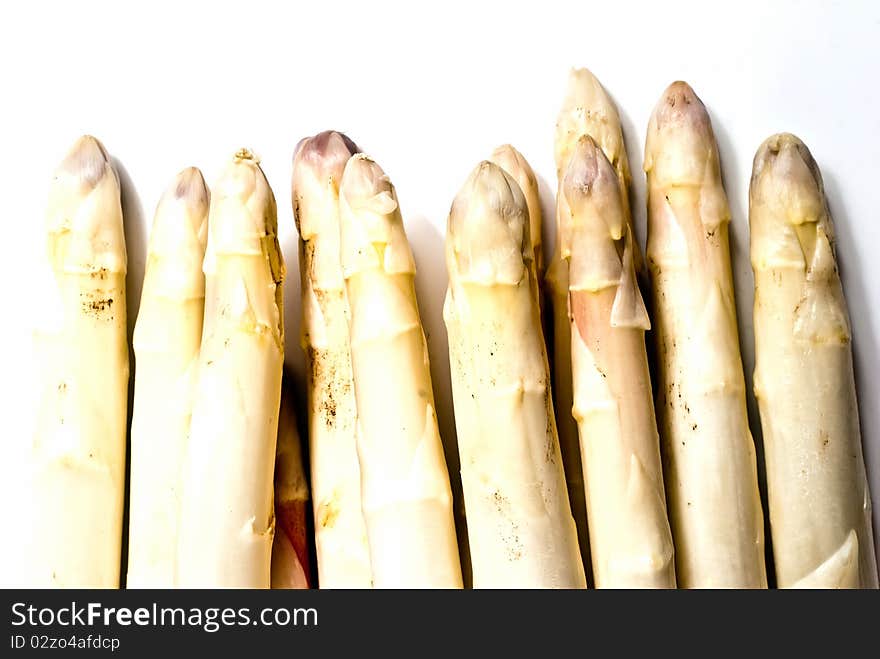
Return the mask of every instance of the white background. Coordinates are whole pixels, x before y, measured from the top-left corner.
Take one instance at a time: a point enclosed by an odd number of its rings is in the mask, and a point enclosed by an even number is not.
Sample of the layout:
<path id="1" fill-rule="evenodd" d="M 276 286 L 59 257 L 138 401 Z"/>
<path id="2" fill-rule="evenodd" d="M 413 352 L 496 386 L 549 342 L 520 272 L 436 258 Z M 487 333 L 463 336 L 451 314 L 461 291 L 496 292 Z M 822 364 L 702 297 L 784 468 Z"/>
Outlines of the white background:
<path id="1" fill-rule="evenodd" d="M 280 232 L 287 260 L 287 362 L 302 376 L 295 230 L 289 200 L 292 149 L 300 138 L 328 128 L 343 130 L 379 161 L 395 183 L 419 268 L 418 291 L 429 341 L 443 431 L 452 433 L 447 356 L 441 310 L 446 281 L 442 244 L 448 205 L 472 167 L 498 144 L 510 141 L 526 155 L 540 177 L 546 211 L 552 207 L 554 122 L 570 66 L 589 66 L 618 102 L 635 180 L 638 234 L 644 247 L 642 151 L 648 117 L 665 85 L 676 79 L 688 80 L 710 109 L 720 147 L 726 184 L 733 213 L 732 244 L 745 365 L 749 382 L 753 365 L 751 320 L 752 276 L 748 260 L 747 187 L 753 153 L 763 138 L 782 129 L 796 133 L 808 144 L 822 169 L 837 229 L 839 258 L 853 323 L 864 444 L 876 500 L 880 489 L 880 310 L 880 261 L 875 254 L 880 237 L 880 84 L 880 4 L 873 2 L 588 2 L 451 2 L 396 4 L 375 1 L 287 3 L 250 1 L 230 3 L 4 2 L 0 14 L 0 189 L 2 196 L 0 271 L 5 308 L 1 330 L 5 443 L 18 439 L 26 421 L 16 401 L 29 366 L 23 348 L 30 316 L 39 300 L 28 295 L 35 250 L 40 250 L 46 195 L 52 169 L 80 133 L 97 135 L 116 159 L 122 180 L 129 255 L 130 325 L 136 311 L 150 219 L 161 192 L 177 171 L 190 164 L 202 168 L 210 184 L 226 159 L 242 145 L 256 151 L 278 199 Z"/>

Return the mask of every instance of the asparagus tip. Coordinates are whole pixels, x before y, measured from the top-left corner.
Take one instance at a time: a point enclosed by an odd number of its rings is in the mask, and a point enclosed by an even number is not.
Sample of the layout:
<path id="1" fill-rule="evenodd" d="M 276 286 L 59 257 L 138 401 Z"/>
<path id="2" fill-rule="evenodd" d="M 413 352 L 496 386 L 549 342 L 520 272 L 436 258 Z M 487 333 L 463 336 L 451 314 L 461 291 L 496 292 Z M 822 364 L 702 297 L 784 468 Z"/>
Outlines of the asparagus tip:
<path id="1" fill-rule="evenodd" d="M 578 137 L 583 134 L 590 134 L 601 144 L 611 160 L 620 168 L 625 178 L 629 176 L 618 111 L 612 99 L 596 77 L 586 68 L 574 68 L 570 72 L 563 103 L 557 118 L 555 145 L 555 158 L 559 179 L 563 176 L 567 163 Z"/>
<path id="2" fill-rule="evenodd" d="M 501 166 L 490 160 L 483 160 L 477 166 L 472 173 L 465 187 L 473 193 L 487 196 L 492 202 L 493 206 L 502 205 L 509 200 L 510 195 L 514 196 L 513 202 L 517 203 L 516 193 L 521 193 L 518 185 L 506 171 Z"/>
<path id="3" fill-rule="evenodd" d="M 565 95 L 560 114 L 560 118 L 567 113 L 589 114 L 593 112 L 608 113 L 616 113 L 616 109 L 609 95 L 596 76 L 587 68 L 573 68 L 570 71 L 566 86 Z"/>
<path id="4" fill-rule="evenodd" d="M 360 152 L 354 154 L 348 159 L 343 172 L 340 189 L 348 204 L 353 207 L 363 207 L 381 215 L 386 215 L 394 211 L 397 205 L 394 189 L 389 178 L 378 164 L 365 153 Z"/>
<path id="5" fill-rule="evenodd" d="M 347 151 L 349 155 L 360 152 L 358 146 L 344 133 L 338 131 L 328 130 L 317 134 L 312 138 L 311 143 L 318 153 L 341 151 Z"/>
<path id="6" fill-rule="evenodd" d="M 226 165 L 214 186 L 214 192 L 218 199 L 232 197 L 245 201 L 255 196 L 258 204 L 267 204 L 275 209 L 275 200 L 267 179 L 259 164 L 259 159 L 250 149 L 242 148 L 237 151 Z"/>
<path id="7" fill-rule="evenodd" d="M 324 131 L 311 137 L 305 138 L 298 143 L 294 153 L 294 162 L 306 162 L 315 167 L 321 176 L 328 175 L 339 178 L 349 158 L 360 151 L 356 144 L 344 134 L 336 131 Z"/>
<path id="8" fill-rule="evenodd" d="M 528 231 L 528 213 L 525 198 L 517 183 L 502 167 L 485 159 L 475 167 L 453 201 L 448 218 L 447 232 L 450 237 L 448 256 L 450 267 L 466 278 L 486 282 L 515 284 L 521 281 L 524 266 L 533 256 Z"/>
<path id="9" fill-rule="evenodd" d="M 587 67 L 572 67 L 569 72 L 566 95 L 569 100 L 573 101 L 588 94 L 588 92 L 600 91 L 604 94 L 604 89 L 596 76 Z"/>
<path id="10" fill-rule="evenodd" d="M 625 222 L 621 221 L 624 215 L 621 199 L 618 178 L 616 171 L 601 148 L 591 136 L 583 135 L 576 144 L 562 180 L 562 191 L 572 212 L 598 214 L 606 224 L 612 239 L 617 240 L 623 236 Z M 570 221 L 565 221 L 560 224 L 560 231 L 565 232 L 570 229 Z"/>
<path id="11" fill-rule="evenodd" d="M 792 224 L 817 221 L 824 209 L 824 191 L 820 170 L 807 146 L 795 135 L 788 133 L 778 133 L 767 138 L 758 149 L 754 159 L 750 194 L 754 200 L 759 199 L 776 206 L 778 210 L 777 216 Z"/>
<path id="12" fill-rule="evenodd" d="M 644 171 L 652 173 L 657 181 L 674 182 L 681 185 L 695 185 L 705 181 L 707 176 L 720 176 L 718 150 L 711 120 L 706 107 L 690 86 L 682 81 L 675 81 L 665 89 L 651 116 L 645 148 Z"/>
<path id="13" fill-rule="evenodd" d="M 809 149 L 804 142 L 794 134 L 782 132 L 772 135 L 765 140 L 757 150 L 753 163 L 753 178 L 760 176 L 762 172 L 769 167 L 779 168 L 785 164 L 791 163 L 792 159 L 800 160 L 805 164 L 818 184 L 819 176 L 818 168 Z"/>
<path id="14" fill-rule="evenodd" d="M 110 164 L 110 159 L 102 143 L 96 138 L 90 135 L 83 135 L 75 143 L 67 154 L 59 167 L 59 171 L 78 178 L 83 184 L 89 187 L 93 187 L 103 178 Z"/>
<path id="15" fill-rule="evenodd" d="M 510 144 L 503 144 L 493 150 L 488 160 L 499 166 L 516 179 L 520 176 L 524 176 L 534 188 L 537 184 L 534 173 L 527 161 L 520 151 Z"/>
<path id="16" fill-rule="evenodd" d="M 563 181 L 564 189 L 568 191 L 576 190 L 586 195 L 591 194 L 597 182 L 608 181 L 612 184 L 612 189 L 617 190 L 618 183 L 615 171 L 601 149 L 590 135 L 583 135 L 578 139 L 569 162 Z"/>
<path id="17" fill-rule="evenodd" d="M 518 150 L 510 144 L 506 143 L 495 148 L 491 153 L 490 160 L 497 163 L 499 160 L 510 159 L 521 159 L 522 157 Z"/>
<path id="18" fill-rule="evenodd" d="M 190 208 L 194 209 L 200 212 L 208 207 L 209 199 L 209 193 L 202 173 L 197 167 L 188 167 L 177 174 L 168 192 L 173 192 L 174 198 L 184 203 Z"/>
<path id="19" fill-rule="evenodd" d="M 258 165 L 260 160 L 253 151 L 247 148 L 241 148 L 233 155 L 233 160 L 237 162 L 242 161 L 249 161 L 254 163 Z"/>
<path id="20" fill-rule="evenodd" d="M 681 124 L 694 122 L 699 123 L 708 123 L 708 114 L 705 106 L 689 84 L 679 80 L 670 84 L 663 93 L 660 101 L 654 111 L 654 117 L 659 128 L 674 124 Z"/>
<path id="21" fill-rule="evenodd" d="M 523 195 L 518 185 L 502 167 L 488 160 L 483 160 L 473 170 L 453 202 L 450 217 L 451 221 L 457 218 L 464 219 L 471 215 L 482 220 L 512 216 L 524 213 L 526 207 Z M 449 227 L 454 231 L 458 222 L 452 221 Z"/>

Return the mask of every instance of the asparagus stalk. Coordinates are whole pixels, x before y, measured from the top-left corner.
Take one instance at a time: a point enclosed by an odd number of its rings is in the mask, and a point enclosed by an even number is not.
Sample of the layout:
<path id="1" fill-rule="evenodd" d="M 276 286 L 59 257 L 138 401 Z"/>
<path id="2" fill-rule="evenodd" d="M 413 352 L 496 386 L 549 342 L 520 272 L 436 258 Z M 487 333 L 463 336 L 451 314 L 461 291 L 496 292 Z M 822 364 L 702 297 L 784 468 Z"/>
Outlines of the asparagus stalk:
<path id="1" fill-rule="evenodd" d="M 750 191 L 751 258 L 755 277 L 754 323 L 756 346 L 755 392 L 759 403 L 764 439 L 772 539 L 777 582 L 780 587 L 878 588 L 871 519 L 871 504 L 862 451 L 851 348 L 851 334 L 847 309 L 835 261 L 833 225 L 826 201 L 820 171 L 807 147 L 794 135 L 780 134 L 766 139 L 755 156 Z"/>
<path id="2" fill-rule="evenodd" d="M 638 286 L 633 261 L 635 242 L 626 218 L 615 170 L 591 137 L 582 135 L 572 153 L 560 188 L 570 215 L 560 218 L 562 256 L 569 264 L 569 304 L 571 320 L 574 416 L 578 424 L 586 490 L 593 574 L 596 587 L 627 588 L 646 587 L 675 588 L 672 539 L 666 510 L 658 436 L 644 336 L 651 325 Z"/>
<path id="3" fill-rule="evenodd" d="M 534 258 L 527 265 L 534 269 L 538 283 L 542 282 L 545 268 L 542 246 L 542 211 L 537 180 L 533 170 L 521 153 L 511 145 L 507 144 L 495 148 L 490 157 L 489 161 L 499 166 L 511 176 L 518 185 L 524 196 L 528 212 L 529 236 Z M 540 295 L 540 286 L 536 292 Z"/>
<path id="4" fill-rule="evenodd" d="M 320 588 L 370 588 L 372 581 L 367 537 L 361 502 L 361 485 L 356 443 L 356 408 L 348 330 L 349 312 L 340 257 L 339 232 L 339 185 L 346 162 L 357 148 L 346 136 L 328 131 L 307 139 L 298 147 L 293 166 L 293 213 L 300 235 L 300 262 L 302 301 L 302 342 L 306 355 L 308 379 L 308 423 L 315 526 L 315 540 Z"/>
<path id="5" fill-rule="evenodd" d="M 179 173 L 165 192 L 157 207 L 149 242 L 141 303 L 134 332 L 133 346 L 137 362 L 131 433 L 131 471 L 127 586 L 132 587 L 173 587 L 177 581 L 176 559 L 182 484 L 181 472 L 186 457 L 204 309 L 205 281 L 202 269 L 206 241 L 209 194 L 200 171 L 193 167 Z"/>
<path id="6" fill-rule="evenodd" d="M 622 211 L 629 233 L 633 235 L 628 188 L 631 176 L 619 116 L 615 105 L 596 77 L 587 68 L 571 69 L 564 101 L 557 119 L 554 151 L 558 182 L 556 223 L 557 235 L 556 244 L 546 278 L 550 293 L 553 321 L 553 385 L 560 441 L 572 508 L 577 525 L 582 554 L 586 560 L 590 554 L 582 463 L 578 438 L 578 429 L 572 411 L 574 406 L 570 323 L 569 316 L 569 262 L 562 256 L 560 236 L 562 220 L 570 215 L 561 186 L 570 158 L 583 134 L 591 136 L 614 167 L 620 189 Z M 633 240 L 633 258 L 636 271 L 640 278 L 644 267 L 640 251 Z"/>
<path id="7" fill-rule="evenodd" d="M 474 170 L 453 202 L 448 221 L 446 250 L 449 284 L 443 313 L 448 330 L 452 384 L 465 505 L 467 512 L 474 587 L 583 588 L 586 583 L 566 488 L 549 387 L 549 368 L 542 334 L 527 203 L 516 181 L 498 166 L 485 160 Z"/>
<path id="8" fill-rule="evenodd" d="M 437 423 L 427 349 L 414 290 L 415 267 L 393 186 L 377 163 L 358 153 L 347 161 L 340 187 L 342 264 L 350 310 L 350 341 L 358 420 L 358 451 L 362 482 L 362 502 L 369 543 L 374 587 L 462 587 L 462 579 L 453 518 L 450 485 Z"/>
<path id="9" fill-rule="evenodd" d="M 678 583 L 683 587 L 766 587 L 762 509 L 758 490 L 754 444 L 748 427 L 744 380 L 738 340 L 728 237 L 729 210 L 721 178 L 719 156 L 710 118 L 702 102 L 688 85 L 678 81 L 667 88 L 652 115 L 648 129 L 644 167 L 647 174 L 648 202 L 648 260 L 652 275 L 659 371 L 657 401 L 665 464 L 665 480 L 675 548 Z"/>
<path id="10" fill-rule="evenodd" d="M 275 461 L 274 488 L 274 503 L 276 526 L 272 549 L 271 570 L 271 588 L 276 589 L 305 589 L 310 588 L 307 516 L 309 489 L 304 468 L 300 441 L 294 409 L 293 383 L 288 376 L 283 376 Z"/>
<path id="11" fill-rule="evenodd" d="M 209 217 L 209 234 L 204 265 L 206 280 L 205 312 L 189 450 L 185 468 L 178 560 L 179 581 L 182 586 L 267 588 L 270 584 L 270 559 L 274 530 L 272 479 L 275 455 L 284 345 L 282 303 L 283 260 L 276 235 L 277 225 L 275 199 L 256 158 L 247 150 L 239 151 L 227 166 L 212 194 Z"/>
<path id="12" fill-rule="evenodd" d="M 126 254 L 118 177 L 102 144 L 92 136 L 83 136 L 76 142 L 56 170 L 50 190 L 46 230 L 48 267 L 52 274 L 53 299 L 48 302 L 58 311 L 49 324 L 39 327 L 34 337 L 39 388 L 36 422 L 32 439 L 31 512 L 25 582 L 32 587 L 119 587 L 125 475 L 128 363 L 125 284 Z"/>

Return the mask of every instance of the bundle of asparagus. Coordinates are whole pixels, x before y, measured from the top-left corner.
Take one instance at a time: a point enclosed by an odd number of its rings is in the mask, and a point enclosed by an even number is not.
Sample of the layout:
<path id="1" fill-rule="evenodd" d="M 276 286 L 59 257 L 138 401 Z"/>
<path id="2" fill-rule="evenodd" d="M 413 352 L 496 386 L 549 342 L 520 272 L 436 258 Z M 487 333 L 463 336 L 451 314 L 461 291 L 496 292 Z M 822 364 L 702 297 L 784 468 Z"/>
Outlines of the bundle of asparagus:
<path id="1" fill-rule="evenodd" d="M 650 118 L 645 154 L 648 195 L 648 260 L 652 276 L 659 377 L 657 406 L 663 443 L 666 488 L 675 547 L 678 584 L 684 587 L 766 587 L 763 520 L 757 481 L 755 450 L 748 424 L 743 373 L 739 348 L 728 238 L 729 209 L 721 178 L 718 152 L 709 116 L 702 102 L 685 82 L 675 82 L 667 88 Z"/>
<path id="2" fill-rule="evenodd" d="M 157 208 L 149 241 L 143 289 L 133 342 L 137 364 L 131 433 L 131 459 L 128 569 L 127 585 L 134 587 L 173 587 L 177 581 L 177 545 L 182 488 L 182 471 L 186 457 L 204 311 L 205 281 L 202 269 L 207 233 L 209 194 L 200 171 L 191 167 L 178 174 L 161 199 Z"/>
<path id="3" fill-rule="evenodd" d="M 306 352 L 310 470 L 307 475 L 297 432 L 293 382 L 284 375 L 283 276 L 274 196 L 255 156 L 245 149 L 234 155 L 211 196 L 198 169 L 182 170 L 162 196 L 155 213 L 133 346 L 138 361 L 131 431 L 130 528 L 123 529 L 127 406 L 126 261 L 119 179 L 103 146 L 93 136 L 80 138 L 55 172 L 49 200 L 45 299 L 35 336 L 36 423 L 29 444 L 19 446 L 28 493 L 18 581 L 30 586 L 118 587 L 123 534 L 128 533 L 128 586 L 310 588 L 309 479 L 313 481 L 315 547 L 320 587 L 463 587 L 449 479 L 437 421 L 426 342 L 415 293 L 415 267 L 394 187 L 379 166 L 342 134 L 328 131 L 302 141 L 293 156 L 292 198 L 300 252 L 303 348 Z M 648 250 L 658 368 L 655 412 L 644 334 L 652 327 L 643 299 L 646 271 L 632 226 L 629 168 L 618 111 L 598 80 L 585 68 L 572 71 L 555 133 L 557 243 L 546 274 L 553 311 L 553 342 L 544 342 L 542 217 L 536 175 L 518 150 L 504 144 L 473 171 L 451 205 L 445 242 L 449 281 L 444 308 L 474 586 L 585 588 L 585 556 L 597 587 L 767 587 L 763 527 L 754 445 L 748 428 L 728 241 L 729 212 L 711 120 L 699 97 L 683 82 L 670 84 L 651 116 L 645 148 L 648 200 Z M 818 166 L 799 138 L 783 133 L 767 139 L 755 155 L 750 191 L 751 256 L 755 277 L 756 392 L 764 431 L 769 509 L 779 587 L 878 588 L 878 576 L 854 379 L 850 323 L 836 262 L 833 227 Z"/>
<path id="4" fill-rule="evenodd" d="M 593 573 L 596 587 L 675 587 L 673 546 L 666 510 L 659 445 L 644 336 L 650 325 L 637 281 L 634 262 L 638 250 L 628 219 L 627 209 L 615 169 L 592 138 L 584 134 L 572 149 L 560 188 L 559 244 L 568 269 L 574 411 L 578 426 L 585 479 Z"/>
<path id="5" fill-rule="evenodd" d="M 340 187 L 342 263 L 350 311 L 350 346 L 358 420 L 358 452 L 362 483 L 362 503 L 369 544 L 374 587 L 462 587 L 462 578 L 453 517 L 449 479 L 437 424 L 427 350 L 414 290 L 415 265 L 404 229 L 395 190 L 379 165 L 364 155 L 356 154 L 346 163 Z"/>
<path id="6" fill-rule="evenodd" d="M 361 504 L 361 482 L 356 443 L 357 418 L 349 339 L 349 311 L 340 255 L 339 187 L 346 162 L 358 148 L 344 135 L 328 131 L 307 139 L 300 144 L 294 157 L 292 191 L 294 216 L 300 236 L 300 262 L 302 302 L 302 340 L 307 364 L 309 447 L 315 523 L 315 542 L 320 588 L 369 588 L 372 583 L 368 542 Z"/>
<path id="7" fill-rule="evenodd" d="M 119 585 L 125 481 L 128 363 L 125 281 L 127 263 L 119 182 L 106 150 L 95 137 L 83 136 L 75 143 L 55 172 L 49 196 L 47 231 L 47 266 L 51 271 L 52 297 L 46 302 L 52 310 L 50 323 L 38 328 L 34 334 L 38 393 L 35 426 L 30 457 L 30 515 L 22 579 L 28 586 L 115 587 Z"/>
<path id="8" fill-rule="evenodd" d="M 755 155 L 750 192 L 751 255 L 755 278 L 754 322 L 756 346 L 755 393 L 759 403 L 764 440 L 774 563 L 779 587 L 819 587 L 876 588 L 878 584 L 871 519 L 871 505 L 863 458 L 852 359 L 849 318 L 835 261 L 833 226 L 825 198 L 821 174 L 807 147 L 794 135 L 781 134 L 768 137 Z"/>
<path id="9" fill-rule="evenodd" d="M 254 155 L 243 149 L 232 158 L 214 189 L 210 204 L 208 241 L 204 263 L 206 282 L 205 311 L 189 449 L 183 472 L 184 491 L 181 508 L 178 554 L 178 579 L 181 586 L 269 587 L 271 550 L 274 532 L 273 481 L 284 344 L 282 302 L 283 261 L 276 235 L 276 201 Z"/>
<path id="10" fill-rule="evenodd" d="M 473 587 L 585 587 L 585 578 L 566 489 L 549 387 L 549 370 L 541 327 L 533 244 L 529 236 L 529 209 L 517 182 L 494 163 L 483 162 L 473 171 L 453 203 L 448 220 L 446 251 L 449 283 L 443 315 L 448 329 L 452 384 L 473 575 Z"/>

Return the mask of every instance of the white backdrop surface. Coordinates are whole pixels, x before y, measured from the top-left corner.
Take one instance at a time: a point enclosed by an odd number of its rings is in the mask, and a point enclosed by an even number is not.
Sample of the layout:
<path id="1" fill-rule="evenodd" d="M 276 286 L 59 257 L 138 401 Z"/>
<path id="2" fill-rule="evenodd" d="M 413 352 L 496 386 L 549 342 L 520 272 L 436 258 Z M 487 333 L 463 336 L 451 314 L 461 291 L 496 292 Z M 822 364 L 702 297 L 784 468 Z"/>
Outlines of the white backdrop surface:
<path id="1" fill-rule="evenodd" d="M 289 199 L 292 149 L 300 138 L 328 128 L 343 130 L 380 163 L 395 183 L 419 270 L 417 285 L 430 348 L 442 428 L 447 437 L 454 433 L 442 306 L 446 283 L 442 244 L 449 203 L 473 166 L 497 145 L 508 141 L 520 149 L 538 173 L 548 217 L 553 203 L 552 131 L 570 66 L 589 66 L 619 103 L 635 185 L 637 229 L 644 248 L 644 179 L 640 168 L 648 115 L 669 81 L 688 80 L 709 108 L 719 142 L 726 186 L 733 214 L 731 237 L 747 381 L 753 368 L 752 275 L 748 259 L 747 189 L 753 153 L 766 135 L 786 129 L 806 141 L 822 169 L 837 230 L 839 259 L 852 318 L 863 436 L 875 501 L 880 494 L 880 264 L 874 252 L 880 242 L 880 84 L 880 4 L 872 2 L 555 2 L 263 2 L 56 2 L 4 3 L 0 9 L 0 145 L 0 187 L 3 204 L 0 280 L 6 308 L 0 329 L 7 471 L 14 470 L 14 446 L 28 426 L 21 394 L 29 372 L 26 344 L 29 321 L 41 299 L 30 294 L 29 276 L 41 239 L 50 172 L 80 133 L 99 136 L 116 161 L 122 182 L 129 258 L 129 323 L 135 319 L 150 221 L 161 192 L 177 171 L 192 164 L 202 168 L 210 186 L 225 161 L 243 145 L 258 153 L 278 201 L 280 233 L 289 270 L 286 285 L 287 361 L 302 383 L 296 236 Z M 552 227 L 546 227 L 545 248 L 553 245 Z M 752 398 L 753 426 L 760 437 Z"/>

